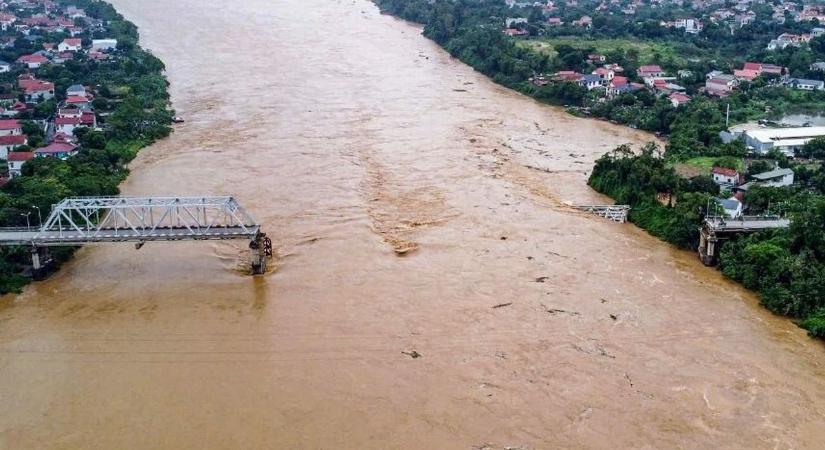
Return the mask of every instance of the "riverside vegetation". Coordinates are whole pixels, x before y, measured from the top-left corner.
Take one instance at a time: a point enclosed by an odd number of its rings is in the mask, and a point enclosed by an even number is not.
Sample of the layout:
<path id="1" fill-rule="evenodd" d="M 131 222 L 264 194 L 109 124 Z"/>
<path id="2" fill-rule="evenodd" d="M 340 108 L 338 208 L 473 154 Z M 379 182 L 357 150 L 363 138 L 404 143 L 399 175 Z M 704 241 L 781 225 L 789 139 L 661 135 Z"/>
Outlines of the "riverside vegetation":
<path id="1" fill-rule="evenodd" d="M 46 64 L 35 70 L 35 76 L 55 82 L 56 99 L 43 102 L 20 116 L 31 147 L 43 142 L 44 130 L 32 121 L 44 119 L 54 114 L 58 103 L 65 97 L 65 88 L 73 84 L 92 86 L 95 97 L 92 104 L 102 123 L 98 128 L 77 128 L 74 133 L 80 146 L 79 154 L 63 160 L 56 158 L 36 158 L 23 165 L 22 176 L 12 179 L 0 190 L 0 226 L 26 226 L 26 214 L 39 207 L 45 217 L 51 206 L 66 197 L 83 196 L 117 195 L 119 191 L 118 185 L 129 174 L 126 164 L 134 158 L 140 149 L 170 134 L 173 112 L 169 107 L 168 83 L 164 75 L 164 63 L 139 46 L 137 27 L 125 19 L 108 3 L 92 0 L 57 0 L 59 6 L 73 5 L 83 9 L 89 17 L 99 20 L 100 28 L 85 32 L 80 36 L 86 44 L 93 38 L 108 37 L 117 39 L 118 47 L 105 60 L 93 60 L 81 55 L 60 65 Z M 5 248 L 0 251 L 0 292 L 17 291 L 31 279 L 24 270 L 30 263 L 28 248 Z M 0 59 L 14 61 L 21 55 L 28 54 L 42 47 L 40 41 L 25 39 L 23 35 L 15 35 L 14 46 L 0 51 Z M 26 69 L 21 67 L 0 75 L 0 82 L 10 84 Z M 51 253 L 59 264 L 72 254 L 72 248 L 57 248 Z M 49 33 L 42 36 L 43 41 L 60 42 L 68 33 Z"/>
<path id="2" fill-rule="evenodd" d="M 517 14 L 500 0 L 373 0 L 384 12 L 425 25 L 423 34 L 469 65 L 498 83 L 544 102 L 557 105 L 585 105 L 593 115 L 668 136 L 668 143 L 663 152 L 651 143 L 638 153 L 623 145 L 597 161 L 589 181 L 590 186 L 622 203 L 632 205 L 630 220 L 659 238 L 683 248 L 695 249 L 698 244 L 698 230 L 710 199 L 719 194 L 719 187 L 706 175 L 685 180 L 674 171 L 673 163 L 699 157 L 712 158 L 720 164 L 740 164 L 747 151 L 742 142 L 723 143 L 718 134 L 726 128 L 725 110 L 729 107 L 732 121 L 745 121 L 793 111 L 814 110 L 825 106 L 825 93 L 793 91 L 764 76 L 745 84 L 723 102 L 700 94 L 688 103 L 675 108 L 668 100 L 643 89 L 607 100 L 595 100 L 585 88 L 574 83 L 554 83 L 539 87 L 529 80 L 537 74 L 584 69 L 588 53 L 593 51 L 587 40 L 596 39 L 604 47 L 604 40 L 654 42 L 661 48 L 667 45 L 693 57 L 681 58 L 659 52 L 642 56 L 637 48 L 626 49 L 619 45 L 609 51 L 609 60 L 620 63 L 632 77 L 639 64 L 657 62 L 667 69 L 698 73 L 688 92 L 696 93 L 707 71 L 720 67 L 730 69 L 747 60 L 766 60 L 812 77 L 807 67 L 812 60 L 825 58 L 825 37 L 817 37 L 808 45 L 766 55 L 765 44 L 780 28 L 757 21 L 732 36 L 711 23 L 700 35 L 689 36 L 658 27 L 655 14 L 668 14 L 665 7 L 633 24 L 607 15 L 594 15 L 592 27 L 554 29 L 533 25 L 544 21 L 540 7 L 516 11 L 530 18 L 527 26 L 528 40 L 511 38 L 502 32 L 506 18 Z M 790 229 L 767 231 L 734 239 L 723 246 L 720 255 L 721 272 L 760 294 L 762 303 L 773 312 L 792 317 L 813 336 L 825 337 L 825 208 L 825 179 L 821 160 L 803 164 L 794 163 L 780 154 L 769 155 L 776 164 L 794 169 L 797 182 L 794 186 L 777 188 L 755 187 L 748 194 L 750 213 L 784 213 L 792 218 Z M 807 156 L 825 156 L 825 141 L 813 141 L 802 152 Z M 575 47 L 568 39 L 557 39 L 550 52 L 535 42 L 552 42 L 555 35 L 577 36 Z M 754 174 L 770 166 L 764 161 L 754 161 L 747 170 Z M 781 29 L 809 29 L 811 25 L 790 22 Z"/>

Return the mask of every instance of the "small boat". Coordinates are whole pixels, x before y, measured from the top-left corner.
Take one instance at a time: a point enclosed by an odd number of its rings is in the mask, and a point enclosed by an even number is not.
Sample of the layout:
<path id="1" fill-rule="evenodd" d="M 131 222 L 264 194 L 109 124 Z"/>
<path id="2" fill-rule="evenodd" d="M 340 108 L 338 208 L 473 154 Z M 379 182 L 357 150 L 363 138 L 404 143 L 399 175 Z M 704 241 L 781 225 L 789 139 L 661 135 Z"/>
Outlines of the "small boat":
<path id="1" fill-rule="evenodd" d="M 172 122 L 176 124 L 184 123 L 185 121 L 182 117 L 178 116 L 176 116 L 172 118 Z"/>

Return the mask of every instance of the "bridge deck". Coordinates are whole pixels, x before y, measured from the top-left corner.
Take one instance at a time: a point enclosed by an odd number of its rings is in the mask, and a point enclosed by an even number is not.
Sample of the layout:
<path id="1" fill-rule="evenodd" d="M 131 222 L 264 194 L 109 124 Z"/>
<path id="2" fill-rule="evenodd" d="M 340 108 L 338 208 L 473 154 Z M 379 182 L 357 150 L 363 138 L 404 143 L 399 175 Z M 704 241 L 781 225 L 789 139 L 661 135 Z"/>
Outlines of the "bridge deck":
<path id="1" fill-rule="evenodd" d="M 175 227 L 157 228 L 152 231 L 139 229 L 136 231 L 132 229 L 102 229 L 96 232 L 79 232 L 75 230 L 51 231 L 26 231 L 18 228 L 5 230 L 0 227 L 0 246 L 28 245 L 45 246 L 66 246 L 105 242 L 138 242 L 161 241 L 190 240 L 213 240 L 246 239 L 253 240 L 259 231 L 259 225 L 249 227 L 217 227 L 199 230 L 182 227 Z"/>
<path id="2" fill-rule="evenodd" d="M 722 220 L 717 217 L 712 219 L 708 219 L 704 222 L 710 231 L 717 232 L 742 232 L 757 231 L 780 228 L 787 228 L 790 224 L 790 220 L 786 219 L 748 219 L 746 218 L 742 220 L 738 219 L 734 219 Z"/>

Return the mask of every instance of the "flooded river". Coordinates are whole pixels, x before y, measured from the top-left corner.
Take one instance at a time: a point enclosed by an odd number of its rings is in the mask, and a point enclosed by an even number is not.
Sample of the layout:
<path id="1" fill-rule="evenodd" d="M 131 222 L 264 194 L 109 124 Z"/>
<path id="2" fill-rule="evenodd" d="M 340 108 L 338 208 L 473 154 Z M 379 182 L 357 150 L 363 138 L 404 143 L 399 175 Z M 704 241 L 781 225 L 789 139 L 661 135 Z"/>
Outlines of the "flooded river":
<path id="1" fill-rule="evenodd" d="M 167 63 L 176 110 L 187 120 L 172 137 L 142 152 L 124 189 L 124 194 L 234 194 L 260 220 L 278 248 L 274 272 L 262 278 L 246 276 L 244 243 L 190 243 L 85 247 L 58 275 L 0 302 L 0 447 L 10 449 L 285 448 L 293 449 L 668 448 L 821 448 L 825 436 L 825 348 L 789 322 L 763 311 L 754 297 L 700 264 L 693 253 L 674 250 L 635 228 L 572 212 L 564 202 L 605 202 L 584 184 L 593 159 L 621 143 L 642 143 L 650 137 L 627 129 L 575 118 L 498 87 L 442 52 L 410 24 L 382 15 L 365 0 L 255 0 L 207 1 L 115 0 L 115 5 L 141 28 L 143 43 Z"/>

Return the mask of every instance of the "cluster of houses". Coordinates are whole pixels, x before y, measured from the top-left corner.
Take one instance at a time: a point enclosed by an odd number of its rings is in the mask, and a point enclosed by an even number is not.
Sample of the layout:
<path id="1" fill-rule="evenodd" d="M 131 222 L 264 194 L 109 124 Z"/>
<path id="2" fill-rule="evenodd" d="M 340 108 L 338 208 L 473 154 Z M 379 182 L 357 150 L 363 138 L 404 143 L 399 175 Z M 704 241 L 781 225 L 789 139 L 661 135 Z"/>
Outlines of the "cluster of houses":
<path id="1" fill-rule="evenodd" d="M 821 36 L 825 33 L 825 28 L 816 27 L 812 29 L 810 33 L 799 34 L 787 33 L 783 33 L 770 41 L 766 48 L 771 51 L 784 49 L 788 47 L 799 47 L 803 44 L 808 43 L 814 38 Z"/>
<path id="2" fill-rule="evenodd" d="M 665 28 L 680 29 L 693 34 L 701 32 L 707 22 L 728 27 L 732 33 L 757 20 L 757 14 L 754 10 L 755 5 L 769 6 L 772 10 L 770 21 L 782 25 L 789 18 L 795 21 L 810 21 L 817 20 L 821 23 L 825 23 L 825 5 L 811 4 L 800 7 L 799 3 L 791 0 L 778 0 L 774 1 L 764 0 L 550 0 L 532 1 L 504 0 L 510 8 L 540 7 L 546 19 L 546 25 L 553 27 L 565 25 L 562 15 L 571 18 L 566 12 L 572 9 L 593 8 L 596 12 L 634 16 L 642 8 L 656 9 L 670 6 L 692 10 L 693 14 L 685 14 L 672 20 L 661 21 L 659 25 Z M 570 20 L 569 25 L 590 28 L 594 20 L 588 15 L 583 15 L 574 20 Z M 506 32 L 514 36 L 525 32 L 517 27 L 511 28 L 508 23 Z M 786 45 L 781 39 L 777 46 Z"/>
<path id="3" fill-rule="evenodd" d="M 78 127 L 97 128 L 97 117 L 92 107 L 93 96 L 83 85 L 73 85 L 67 89 L 66 98 L 59 106 L 53 119 L 43 122 L 46 136 L 46 145 L 42 146 L 31 151 L 16 151 L 19 147 L 28 145 L 28 136 L 24 134 L 22 121 L 15 119 L 0 119 L 0 159 L 6 159 L 8 168 L 8 177 L 0 178 L 0 183 L 6 182 L 10 179 L 21 175 L 21 168 L 23 163 L 36 157 L 53 157 L 65 159 L 77 154 L 78 147 L 74 132 Z M 54 97 L 54 84 L 36 79 L 32 74 L 26 73 L 21 75 L 18 81 L 21 87 L 26 90 L 28 86 L 37 86 L 37 89 L 48 89 L 38 96 L 39 101 Z"/>
<path id="4" fill-rule="evenodd" d="M 751 181 L 745 182 L 744 174 L 734 169 L 719 167 L 714 167 L 711 171 L 711 175 L 714 181 L 722 189 L 732 194 L 727 198 L 717 198 L 716 200 L 724 210 L 727 216 L 735 219 L 742 215 L 745 206 L 744 202 L 748 191 L 754 186 L 777 187 L 791 186 L 794 182 L 794 172 L 787 168 L 775 168 L 766 172 L 750 175 Z"/>
<path id="5" fill-rule="evenodd" d="M 57 104 L 52 118 L 31 122 L 44 130 L 45 139 L 43 145 L 32 150 L 29 146 L 29 138 L 23 131 L 23 121 L 18 118 L 21 114 L 57 97 L 54 82 L 37 76 L 38 69 L 46 65 L 58 65 L 74 59 L 103 60 L 110 58 L 118 46 L 117 39 L 96 39 L 86 41 L 80 36 L 104 28 L 103 22 L 87 16 L 84 10 L 75 6 L 60 7 L 52 0 L 7 0 L 0 3 L 0 30 L 4 31 L 0 40 L 0 47 L 13 48 L 17 39 L 24 39 L 37 43 L 42 49 L 29 54 L 20 55 L 13 63 L 0 61 L 0 73 L 19 72 L 14 82 L 3 85 L 4 94 L 0 94 L 0 159 L 7 160 L 8 176 L 0 178 L 0 185 L 19 175 L 25 162 L 38 157 L 68 158 L 78 153 L 78 145 L 74 132 L 78 127 L 97 128 L 97 116 L 92 105 L 94 95 L 87 87 L 79 84 L 68 87 L 63 100 Z M 57 42 L 47 42 L 43 35 L 47 34 L 60 33 L 67 37 Z M 24 146 L 28 151 L 15 151 Z"/>

